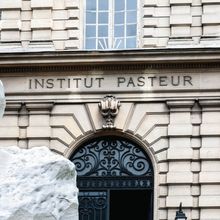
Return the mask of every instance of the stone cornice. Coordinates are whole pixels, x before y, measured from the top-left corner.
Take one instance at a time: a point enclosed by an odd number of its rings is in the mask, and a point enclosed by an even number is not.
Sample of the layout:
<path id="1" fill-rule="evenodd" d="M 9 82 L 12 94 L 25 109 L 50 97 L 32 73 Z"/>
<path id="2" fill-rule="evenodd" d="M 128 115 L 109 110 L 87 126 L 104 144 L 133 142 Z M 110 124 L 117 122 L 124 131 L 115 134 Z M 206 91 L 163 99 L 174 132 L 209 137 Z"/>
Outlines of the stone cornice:
<path id="1" fill-rule="evenodd" d="M 42 52 L 33 52 L 11 53 L 0 53 L 0 73 L 43 72 L 75 71 L 102 70 L 127 70 L 150 69 L 181 69 L 192 68 L 190 69 L 199 68 L 220 68 L 220 49 L 212 48 L 198 48 L 196 49 L 160 49 L 142 50 L 120 51 L 98 51 L 94 52 L 88 51 L 64 51 Z"/>

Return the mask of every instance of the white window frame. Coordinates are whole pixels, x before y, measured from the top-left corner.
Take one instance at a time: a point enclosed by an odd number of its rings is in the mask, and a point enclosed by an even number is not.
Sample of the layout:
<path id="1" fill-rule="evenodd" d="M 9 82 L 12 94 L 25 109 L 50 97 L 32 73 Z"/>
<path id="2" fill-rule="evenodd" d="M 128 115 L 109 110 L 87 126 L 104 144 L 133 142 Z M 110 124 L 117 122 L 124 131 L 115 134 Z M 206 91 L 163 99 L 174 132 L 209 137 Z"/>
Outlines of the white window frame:
<path id="1" fill-rule="evenodd" d="M 98 23 L 95 24 L 96 28 L 96 37 L 95 35 L 96 41 L 96 48 L 91 49 L 87 49 L 86 46 L 86 8 L 86 0 L 84 0 L 83 9 L 83 13 L 81 14 L 83 18 L 82 21 L 84 21 L 80 24 L 82 24 L 83 33 L 82 44 L 84 50 L 117 50 L 117 48 L 112 47 L 113 43 L 114 35 L 113 37 L 114 19 L 114 2 L 118 0 L 109 0 L 109 5 L 108 16 L 109 20 L 108 22 L 110 29 L 109 27 L 108 39 L 110 47 L 99 49 L 101 48 L 98 48 L 99 43 L 98 40 L 99 40 L 98 35 L 98 27 L 97 29 Z M 140 16 L 141 16 L 140 11 L 140 0 L 137 0 L 136 15 L 137 16 L 136 23 L 136 47 L 132 48 L 126 48 L 126 42 L 124 42 L 124 46 L 123 48 L 119 48 L 119 50 L 130 50 L 139 48 L 140 42 L 140 37 L 141 23 L 140 21 L 142 20 Z M 125 41 L 129 38 L 124 32 L 123 40 L 125 40 Z M 96 11 L 96 16 L 98 16 L 98 8 Z M 96 4 L 98 4 L 98 0 L 96 0 Z M 125 10 L 125 15 L 126 17 L 127 13 Z M 126 24 L 126 20 L 124 20 L 124 24 Z M 96 21 L 97 23 L 97 18 Z"/>

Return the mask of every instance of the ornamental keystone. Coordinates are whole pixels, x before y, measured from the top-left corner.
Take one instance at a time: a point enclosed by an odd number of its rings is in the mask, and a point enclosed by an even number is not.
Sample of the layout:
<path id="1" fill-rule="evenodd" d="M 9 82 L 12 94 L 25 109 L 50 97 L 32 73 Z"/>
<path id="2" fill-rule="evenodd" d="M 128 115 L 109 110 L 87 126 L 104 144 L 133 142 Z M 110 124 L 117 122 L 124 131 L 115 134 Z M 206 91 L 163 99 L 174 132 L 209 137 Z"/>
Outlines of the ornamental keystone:
<path id="1" fill-rule="evenodd" d="M 105 120 L 105 124 L 103 124 L 103 128 L 106 129 L 110 129 L 115 128 L 114 123 L 114 119 L 117 115 L 120 107 L 120 102 L 116 97 L 111 95 L 107 95 L 102 99 L 98 105 L 101 113 L 103 117 Z"/>

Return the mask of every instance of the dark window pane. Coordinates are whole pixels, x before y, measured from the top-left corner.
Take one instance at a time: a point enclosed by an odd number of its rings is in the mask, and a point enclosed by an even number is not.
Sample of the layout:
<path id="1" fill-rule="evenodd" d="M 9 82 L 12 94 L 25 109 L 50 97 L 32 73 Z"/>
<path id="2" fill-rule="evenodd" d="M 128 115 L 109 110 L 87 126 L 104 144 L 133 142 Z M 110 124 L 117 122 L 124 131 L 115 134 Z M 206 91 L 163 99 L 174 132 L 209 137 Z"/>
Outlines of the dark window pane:
<path id="1" fill-rule="evenodd" d="M 98 30 L 98 36 L 101 37 L 108 37 L 108 26 L 106 25 L 99 25 Z"/>
<path id="2" fill-rule="evenodd" d="M 136 25 L 127 25 L 127 32 L 126 36 L 136 36 Z"/>
<path id="3" fill-rule="evenodd" d="M 123 37 L 124 35 L 124 25 L 118 25 L 114 27 L 114 37 Z"/>
<path id="4" fill-rule="evenodd" d="M 129 11 L 131 12 L 127 12 L 127 23 L 136 23 L 137 22 L 137 18 L 136 11 Z"/>
<path id="5" fill-rule="evenodd" d="M 127 10 L 136 10 L 137 6 L 137 1 L 135 0 L 127 0 Z"/>
<path id="6" fill-rule="evenodd" d="M 86 10 L 96 10 L 96 0 L 86 0 Z"/>
<path id="7" fill-rule="evenodd" d="M 124 12 L 116 12 L 114 18 L 115 25 L 116 24 L 124 24 Z"/>
<path id="8" fill-rule="evenodd" d="M 101 24 L 108 24 L 108 13 L 106 12 L 99 12 L 98 17 L 98 23 Z"/>
<path id="9" fill-rule="evenodd" d="M 87 25 L 86 28 L 86 35 L 87 39 L 89 37 L 96 37 L 96 26 L 94 25 Z"/>
<path id="10" fill-rule="evenodd" d="M 96 39 L 86 39 L 86 47 L 85 45 L 86 49 L 96 49 Z"/>
<path id="11" fill-rule="evenodd" d="M 108 3 L 109 5 L 108 0 L 99 0 L 98 4 L 99 8 L 99 10 L 108 10 Z"/>
<path id="12" fill-rule="evenodd" d="M 136 48 L 136 37 L 132 38 L 127 38 L 126 44 L 126 48 Z"/>
<path id="13" fill-rule="evenodd" d="M 95 24 L 96 22 L 96 13 L 94 12 L 87 12 L 86 15 L 86 24 Z"/>
<path id="14" fill-rule="evenodd" d="M 113 1 L 115 2 L 115 11 L 118 11 L 125 10 L 125 0 L 117 0 Z"/>

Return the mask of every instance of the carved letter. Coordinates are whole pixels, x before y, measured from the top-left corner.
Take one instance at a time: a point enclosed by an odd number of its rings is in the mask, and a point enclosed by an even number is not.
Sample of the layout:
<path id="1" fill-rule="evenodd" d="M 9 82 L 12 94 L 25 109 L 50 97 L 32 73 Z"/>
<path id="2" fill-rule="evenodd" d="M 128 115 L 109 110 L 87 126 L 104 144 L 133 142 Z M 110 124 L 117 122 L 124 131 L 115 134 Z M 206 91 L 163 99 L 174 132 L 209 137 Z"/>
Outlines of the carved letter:
<path id="1" fill-rule="evenodd" d="M 125 81 L 125 77 L 120 77 L 116 78 L 118 79 L 118 86 L 119 88 L 121 83 L 125 83 L 126 79 Z"/>

